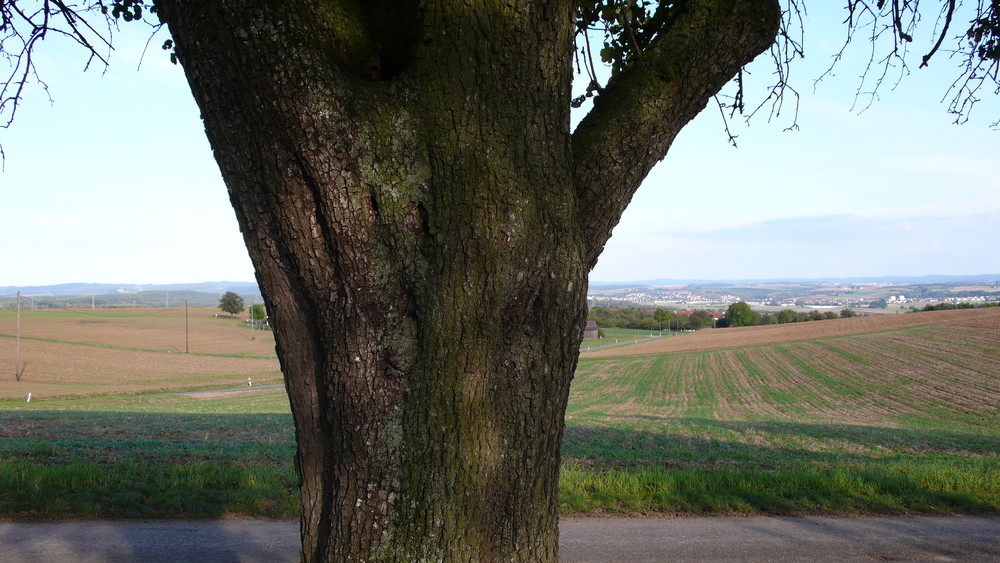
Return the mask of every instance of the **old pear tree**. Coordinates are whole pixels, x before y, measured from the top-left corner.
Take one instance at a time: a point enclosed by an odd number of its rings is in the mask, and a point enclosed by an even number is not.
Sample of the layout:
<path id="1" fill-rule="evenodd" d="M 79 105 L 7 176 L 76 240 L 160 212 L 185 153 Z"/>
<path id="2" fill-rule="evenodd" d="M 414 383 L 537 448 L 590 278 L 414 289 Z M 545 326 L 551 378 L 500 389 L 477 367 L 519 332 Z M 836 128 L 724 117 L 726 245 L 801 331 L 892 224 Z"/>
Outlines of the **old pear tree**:
<path id="1" fill-rule="evenodd" d="M 770 49 L 778 71 L 774 93 L 780 95 L 784 66 L 801 51 L 792 30 L 801 2 L 770 0 L 688 0 L 655 3 L 632 0 L 157 0 L 153 3 L 4 0 L 0 36 L 14 70 L 3 87 L 0 115 L 8 119 L 35 71 L 30 55 L 48 33 L 70 37 L 102 61 L 101 21 L 158 20 L 169 26 L 171 55 L 182 64 L 248 247 L 273 328 L 295 422 L 301 501 L 302 558 L 306 560 L 557 560 L 557 484 L 564 411 L 586 313 L 587 276 L 636 189 L 685 125 L 756 56 Z M 925 52 L 931 56 L 954 29 L 971 65 L 962 88 L 997 73 L 996 3 L 980 3 L 976 21 L 953 22 L 954 1 L 924 1 L 925 19 L 942 21 Z M 911 42 L 919 13 L 916 0 L 846 1 L 849 29 L 865 21 L 899 45 Z M 595 104 L 574 130 L 570 120 L 575 64 L 591 75 L 586 93 Z M 610 63 L 614 76 L 601 85 L 594 60 Z M 733 105 L 741 108 L 741 81 Z"/>

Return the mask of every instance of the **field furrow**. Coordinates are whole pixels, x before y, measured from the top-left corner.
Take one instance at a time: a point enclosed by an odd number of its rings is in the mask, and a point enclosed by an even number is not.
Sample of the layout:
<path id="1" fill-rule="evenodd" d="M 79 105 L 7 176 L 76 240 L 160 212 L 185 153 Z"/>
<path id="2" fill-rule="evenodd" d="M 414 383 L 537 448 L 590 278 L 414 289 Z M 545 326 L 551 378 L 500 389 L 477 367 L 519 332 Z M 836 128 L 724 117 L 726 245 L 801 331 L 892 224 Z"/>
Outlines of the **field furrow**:
<path id="1" fill-rule="evenodd" d="M 916 404 L 923 404 L 929 401 L 942 408 L 969 409 L 982 408 L 997 404 L 1000 391 L 997 387 L 999 371 L 994 371 L 988 358 L 981 364 L 973 357 L 963 358 L 961 349 L 955 349 L 950 356 L 929 352 L 926 346 L 913 344 L 912 339 L 904 335 L 892 334 L 888 335 L 878 335 L 857 344 L 861 348 L 881 354 L 886 377 L 892 377 L 899 387 L 898 400 Z"/>

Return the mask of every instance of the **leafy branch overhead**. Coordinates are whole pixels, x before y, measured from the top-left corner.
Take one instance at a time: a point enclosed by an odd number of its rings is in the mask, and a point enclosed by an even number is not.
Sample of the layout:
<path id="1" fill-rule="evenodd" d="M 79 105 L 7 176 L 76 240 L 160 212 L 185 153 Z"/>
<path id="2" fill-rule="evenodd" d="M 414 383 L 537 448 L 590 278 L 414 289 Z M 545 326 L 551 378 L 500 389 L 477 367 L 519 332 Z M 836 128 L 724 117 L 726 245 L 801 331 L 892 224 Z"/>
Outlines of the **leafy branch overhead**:
<path id="1" fill-rule="evenodd" d="M 101 13 L 105 15 L 110 14 L 113 19 L 122 19 L 127 22 L 133 21 L 137 21 L 142 19 L 144 3 L 135 0 L 125 0 L 113 2 L 110 7 L 102 3 L 101 8 Z M 153 5 L 148 7 L 150 13 L 156 13 L 157 8 Z"/>
<path id="2" fill-rule="evenodd" d="M 978 0 L 973 4 L 964 5 L 956 0 L 905 0 L 844 0 L 844 22 L 847 33 L 836 63 L 859 37 L 870 51 L 870 57 L 857 92 L 873 99 L 887 78 L 892 86 L 908 71 L 910 44 L 923 44 L 919 67 L 926 67 L 939 53 L 962 64 L 949 90 L 951 99 L 948 110 L 960 121 L 966 121 L 976 102 L 986 93 L 1000 94 L 1000 19 L 997 0 Z M 655 2 L 644 0 L 585 0 L 578 3 L 576 23 L 578 72 L 589 79 L 585 92 L 572 100 L 573 107 L 580 107 L 587 99 L 600 94 L 604 88 L 594 61 L 609 66 L 612 80 L 643 54 L 657 38 L 665 34 L 688 7 L 687 1 Z M 767 98 L 746 110 L 742 72 L 736 78 L 736 92 L 720 103 L 735 113 L 752 114 L 771 103 L 772 114 L 779 113 L 786 94 L 798 96 L 787 80 L 790 63 L 805 55 L 804 16 L 808 15 L 808 4 L 803 0 L 783 0 L 783 23 L 770 53 L 775 69 L 775 82 L 769 85 Z"/>
<path id="3" fill-rule="evenodd" d="M 915 0 L 844 0 L 846 30 L 845 50 L 861 32 L 861 39 L 874 45 L 858 91 L 873 98 L 895 67 L 901 73 L 908 72 L 906 53 L 921 29 L 929 32 L 919 66 L 926 66 L 939 51 L 962 62 L 962 67 L 950 87 L 951 99 L 948 109 L 961 121 L 967 120 L 975 103 L 986 93 L 1000 94 L 1000 18 L 997 0 L 977 0 L 974 6 L 965 6 L 954 0 Z M 33 82 L 48 90 L 35 64 L 34 53 L 38 43 L 51 36 L 65 37 L 81 46 L 89 56 L 85 69 L 96 61 L 107 66 L 112 48 L 112 35 L 118 23 L 144 21 L 159 29 L 156 3 L 128 0 L 109 2 L 69 2 L 57 0 L 3 0 L 0 4 L 0 55 L 8 62 L 9 72 L 0 86 L 0 127 L 9 127 L 27 85 Z M 686 1 L 658 2 L 647 0 L 583 0 L 577 3 L 576 28 L 578 49 L 577 70 L 588 79 L 585 92 L 571 101 L 575 108 L 604 89 L 595 62 L 609 66 L 613 78 L 644 53 L 656 39 L 666 33 L 688 6 Z M 736 78 L 737 90 L 720 104 L 735 113 L 754 113 L 771 102 L 772 114 L 779 113 L 786 94 L 798 95 L 787 81 L 789 63 L 804 55 L 802 19 L 808 8 L 804 0 L 783 0 L 783 23 L 771 52 L 777 76 L 765 99 L 746 112 L 742 72 Z M 167 39 L 162 46 L 176 64 L 173 40 Z M 84 17 L 98 11 L 104 19 Z"/>

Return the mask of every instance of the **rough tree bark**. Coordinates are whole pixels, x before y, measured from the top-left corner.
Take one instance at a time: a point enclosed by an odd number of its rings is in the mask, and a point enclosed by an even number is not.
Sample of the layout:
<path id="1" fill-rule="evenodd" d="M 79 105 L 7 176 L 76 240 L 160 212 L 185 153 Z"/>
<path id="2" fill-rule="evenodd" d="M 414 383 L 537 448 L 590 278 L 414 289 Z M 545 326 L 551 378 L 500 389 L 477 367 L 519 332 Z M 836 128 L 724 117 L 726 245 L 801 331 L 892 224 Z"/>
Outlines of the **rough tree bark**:
<path id="1" fill-rule="evenodd" d="M 557 483 L 564 411 L 586 313 L 587 275 L 636 188 L 680 130 L 736 72 L 774 40 L 780 15 L 776 0 L 690 0 L 678 22 L 607 88 L 575 134 L 569 129 L 575 4 L 569 0 L 439 1 L 261 0 L 158 0 L 160 15 L 168 24 L 232 200 L 272 319 L 296 427 L 304 560 L 555 560 L 557 556 Z"/>

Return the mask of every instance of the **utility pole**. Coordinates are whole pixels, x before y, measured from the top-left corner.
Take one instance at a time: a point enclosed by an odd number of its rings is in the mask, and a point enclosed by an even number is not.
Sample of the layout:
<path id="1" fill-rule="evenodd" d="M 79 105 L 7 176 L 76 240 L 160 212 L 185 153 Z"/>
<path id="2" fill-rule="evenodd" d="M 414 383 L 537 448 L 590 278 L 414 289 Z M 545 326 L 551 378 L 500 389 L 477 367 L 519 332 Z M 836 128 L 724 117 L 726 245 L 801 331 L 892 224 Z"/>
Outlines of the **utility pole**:
<path id="1" fill-rule="evenodd" d="M 189 352 L 189 334 L 188 311 L 188 302 L 189 301 L 185 300 L 185 353 L 188 354 Z"/>
<path id="2" fill-rule="evenodd" d="M 15 380 L 20 381 L 23 371 L 19 358 L 20 336 L 20 313 L 21 309 L 20 304 L 20 293 L 18 290 L 16 297 L 17 306 L 16 325 L 15 363 Z"/>
<path id="3" fill-rule="evenodd" d="M 17 380 L 19 380 L 19 371 L 20 367 L 19 356 L 20 330 L 20 292 L 18 291 L 16 295 L 17 310 L 16 319 L 16 335 L 15 358 L 15 375 Z"/>

